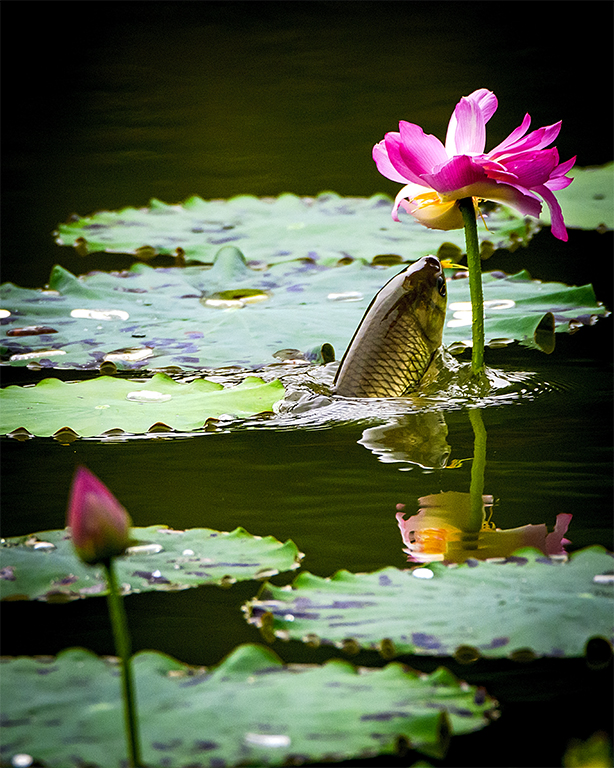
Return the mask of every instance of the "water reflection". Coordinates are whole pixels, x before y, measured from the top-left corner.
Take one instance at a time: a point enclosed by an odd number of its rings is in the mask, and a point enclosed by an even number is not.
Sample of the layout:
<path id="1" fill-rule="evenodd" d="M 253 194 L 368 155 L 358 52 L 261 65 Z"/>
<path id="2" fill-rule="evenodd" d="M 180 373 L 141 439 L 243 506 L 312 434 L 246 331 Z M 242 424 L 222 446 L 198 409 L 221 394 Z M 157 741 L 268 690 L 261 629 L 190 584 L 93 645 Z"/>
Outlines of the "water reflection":
<path id="1" fill-rule="evenodd" d="M 447 464 L 452 449 L 447 442 L 448 429 L 442 412 L 427 412 L 425 413 L 406 414 L 388 423 L 365 429 L 358 443 L 364 446 L 375 454 L 382 463 L 407 462 L 426 469 L 444 468 Z"/>
<path id="2" fill-rule="evenodd" d="M 510 529 L 498 529 L 493 519 L 494 497 L 484 493 L 487 435 L 480 409 L 474 408 L 467 410 L 474 434 L 474 451 L 469 492 L 447 491 L 418 498 L 420 510 L 406 519 L 405 504 L 398 504 L 396 516 L 408 561 L 414 563 L 425 563 L 440 561 L 459 563 L 474 559 L 509 558 L 514 551 L 523 547 L 533 547 L 550 557 L 566 557 L 565 546 L 571 542 L 565 538 L 572 514 L 557 514 L 553 530 L 549 531 L 545 523 L 526 525 Z M 448 429 L 442 413 L 405 414 L 384 425 L 365 429 L 359 443 L 369 449 L 383 462 L 407 462 L 426 468 L 445 468 L 452 450 L 447 442 Z"/>
<path id="3" fill-rule="evenodd" d="M 492 520 L 493 496 L 483 495 L 481 527 L 474 531 L 474 520 L 471 512 L 470 493 L 445 492 L 419 498 L 419 512 L 405 520 L 405 511 L 397 511 L 396 516 L 409 562 L 422 563 L 441 561 L 460 563 L 470 559 L 507 558 L 516 550 L 522 547 L 535 547 L 548 556 L 565 556 L 565 545 L 570 543 L 565 537 L 572 514 L 557 514 L 554 529 L 549 533 L 546 524 L 528 525 L 504 530 L 497 528 Z"/>

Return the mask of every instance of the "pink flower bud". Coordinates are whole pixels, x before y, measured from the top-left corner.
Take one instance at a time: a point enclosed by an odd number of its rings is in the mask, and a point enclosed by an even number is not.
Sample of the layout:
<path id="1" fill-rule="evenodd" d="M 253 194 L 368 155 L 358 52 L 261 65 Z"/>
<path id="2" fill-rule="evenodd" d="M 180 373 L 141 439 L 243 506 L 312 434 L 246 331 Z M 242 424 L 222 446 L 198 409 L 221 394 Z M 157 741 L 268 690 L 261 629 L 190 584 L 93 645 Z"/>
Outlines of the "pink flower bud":
<path id="1" fill-rule="evenodd" d="M 89 564 L 96 564 L 122 554 L 130 542 L 130 528 L 132 523 L 130 517 L 125 509 L 103 483 L 85 467 L 79 466 L 76 471 L 71 486 L 67 514 L 67 524 L 71 529 L 73 544 L 77 554 L 82 561 Z"/>

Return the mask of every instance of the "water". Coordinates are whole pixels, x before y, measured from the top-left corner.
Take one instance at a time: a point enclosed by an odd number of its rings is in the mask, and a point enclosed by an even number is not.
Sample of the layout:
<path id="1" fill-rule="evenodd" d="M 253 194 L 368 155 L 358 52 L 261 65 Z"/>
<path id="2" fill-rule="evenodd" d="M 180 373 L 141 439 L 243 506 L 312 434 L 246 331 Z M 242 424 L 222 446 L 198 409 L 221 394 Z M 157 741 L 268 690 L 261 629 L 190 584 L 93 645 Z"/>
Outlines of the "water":
<path id="1" fill-rule="evenodd" d="M 314 194 L 327 188 L 351 196 L 396 191 L 396 185 L 379 177 L 370 159 L 371 146 L 404 117 L 443 137 L 450 111 L 460 96 L 484 85 L 496 91 L 501 105 L 489 129 L 489 147 L 502 139 L 530 111 L 534 127 L 564 119 L 559 148 L 563 159 L 577 153 L 580 166 L 612 160 L 609 94 L 610 6 L 559 4 L 546 40 L 543 26 L 526 22 L 527 4 L 507 5 L 507 12 L 524 16 L 505 26 L 489 18 L 486 5 L 378 3 L 199 4 L 100 5 L 97 25 L 78 7 L 40 6 L 49 36 L 32 52 L 38 77 L 6 97 L 3 279 L 30 286 L 43 286 L 55 262 L 76 273 L 129 266 L 127 257 L 106 255 L 83 258 L 52 243 L 51 230 L 71 213 L 146 204 L 152 196 L 173 203 L 196 193 L 208 199 L 239 194 Z M 63 527 L 70 478 L 77 462 L 85 464 L 113 490 L 139 526 L 163 523 L 179 528 L 199 526 L 293 539 L 305 555 L 304 568 L 326 577 L 341 568 L 360 571 L 407 564 L 395 515 L 400 502 L 413 514 L 419 497 L 444 490 L 469 491 L 474 435 L 465 408 L 444 405 L 445 428 L 435 443 L 446 453 L 446 466 L 394 457 L 373 430 L 386 421 L 361 411 L 350 418 L 317 419 L 307 410 L 297 429 L 288 422 L 252 424 L 194 436 L 164 435 L 134 440 L 2 440 L 2 536 L 10 536 Z M 487 351 L 487 364 L 506 373 L 531 372 L 526 394 L 484 404 L 483 417 L 488 436 L 484 491 L 497 499 L 492 518 L 500 529 L 544 522 L 551 529 L 558 513 L 571 513 L 570 551 L 593 543 L 612 548 L 612 318 L 570 336 L 559 336 L 552 356 L 517 346 Z M 590 668 L 583 659 L 543 660 L 527 665 L 482 660 L 467 667 L 447 658 L 444 663 L 469 682 L 482 685 L 503 704 L 503 717 L 484 731 L 454 741 L 444 765 L 559 765 L 568 740 L 612 728 L 609 670 Z M 204 587 L 173 594 L 144 594 L 126 600 L 135 649 L 156 648 L 193 664 L 214 664 L 241 642 L 261 642 L 257 630 L 244 621 L 239 607 L 259 589 L 250 581 L 225 590 Z M 50 654 L 80 644 L 101 653 L 113 653 L 104 601 L 92 599 L 66 605 L 4 603 L 1 647 L 4 654 Z M 594 284 L 599 299 L 612 306 L 612 235 L 571 231 L 569 244 L 556 242 L 546 229 L 522 252 L 494 255 L 487 267 L 512 272 L 526 267 L 535 278 Z M 571 28 L 575 40 L 591 47 L 591 71 L 600 73 L 570 93 L 579 66 L 573 51 L 560 52 L 560 34 Z M 278 642 L 272 647 L 287 661 L 322 661 L 337 652 Z M 41 373 L 3 369 L 4 383 L 36 382 Z M 5 24 L 28 25 L 27 10 L 15 2 L 5 14 Z M 410 656 L 403 661 L 429 672 L 441 661 Z M 375 654 L 361 653 L 352 660 L 373 666 L 384 663 Z M 364 764 L 408 764 L 392 758 Z M 272 579 L 286 584 L 292 573 Z"/>

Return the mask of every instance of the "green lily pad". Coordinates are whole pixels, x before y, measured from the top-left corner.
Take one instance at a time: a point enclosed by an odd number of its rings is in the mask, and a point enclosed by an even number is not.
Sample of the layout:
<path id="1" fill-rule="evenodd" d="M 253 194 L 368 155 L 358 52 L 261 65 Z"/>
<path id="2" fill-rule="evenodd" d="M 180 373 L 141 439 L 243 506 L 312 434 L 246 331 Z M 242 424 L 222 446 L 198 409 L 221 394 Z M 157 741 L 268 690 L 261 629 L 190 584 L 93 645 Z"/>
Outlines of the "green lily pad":
<path id="1" fill-rule="evenodd" d="M 409 217 L 400 225 L 391 219 L 392 199 L 381 194 L 366 198 L 343 197 L 327 191 L 314 198 L 303 198 L 286 193 L 276 198 L 259 198 L 244 194 L 227 200 L 205 200 L 195 195 L 182 204 L 170 205 L 154 199 L 147 208 L 128 207 L 118 211 L 104 211 L 60 225 L 54 235 L 58 244 L 74 246 L 80 254 L 99 252 L 127 253 L 148 261 L 156 255 L 179 255 L 187 262 L 211 262 L 220 245 L 230 243 L 241 248 L 249 258 L 269 264 L 302 258 L 330 266 L 347 257 L 371 261 L 376 255 L 396 253 L 411 261 L 435 251 L 444 240 L 464 248 L 463 230 L 442 233 L 428 230 Z M 480 239 L 500 248 L 515 248 L 528 242 L 538 225 L 503 207 L 485 213 L 488 229 L 480 228 Z"/>
<path id="2" fill-rule="evenodd" d="M 183 531 L 155 525 L 143 528 L 135 527 L 131 531 L 134 542 L 125 555 L 115 559 L 118 578 L 125 594 L 149 591 L 176 591 L 205 584 L 227 585 L 240 580 L 262 579 L 280 572 L 299 568 L 301 556 L 292 540 L 282 543 L 272 537 L 252 536 L 241 527 L 227 533 L 199 527 Z M 68 530 L 62 529 L 3 539 L 0 545 L 0 600 L 35 600 L 60 602 L 107 594 L 107 583 L 102 568 L 85 565 L 75 554 Z"/>
<path id="3" fill-rule="evenodd" d="M 66 382 L 53 378 L 45 378 L 33 387 L 9 386 L 0 391 L 0 433 L 5 434 L 21 430 L 40 437 L 53 436 L 67 428 L 79 436 L 99 436 L 115 430 L 136 434 L 162 430 L 191 431 L 205 428 L 208 420 L 226 414 L 243 417 L 270 411 L 275 403 L 283 397 L 284 387 L 277 379 L 265 384 L 261 378 L 249 376 L 236 386 L 224 388 L 221 384 L 204 379 L 197 379 L 189 383 L 179 383 L 161 372 L 146 380 L 133 380 L 104 376 L 85 381 Z"/>
<path id="4" fill-rule="evenodd" d="M 500 562 L 469 560 L 455 568 L 436 562 L 425 568 L 402 570 L 391 567 L 372 573 L 358 574 L 340 571 L 329 579 L 301 573 L 294 582 L 291 590 L 266 585 L 261 599 L 250 601 L 247 606 L 249 621 L 260 626 L 268 637 L 276 636 L 343 646 L 386 649 L 387 653 L 467 657 L 566 656 L 582 656 L 589 638 L 602 636 L 611 642 L 613 638 L 613 606 L 612 555 L 600 547 L 590 547 L 573 554 L 568 563 L 546 558 L 536 550 L 524 549 Z"/>
<path id="5" fill-rule="evenodd" d="M 221 249 L 212 268 L 199 267 L 154 269 L 141 263 L 120 274 L 94 273 L 78 278 L 60 267 L 53 270 L 48 291 L 21 288 L 6 283 L 0 291 L 0 305 L 5 312 L 1 344 L 3 361 L 13 366 L 35 365 L 47 368 L 96 369 L 107 359 L 122 369 L 158 369 L 172 366 L 187 370 L 222 367 L 230 364 L 251 367 L 269 364 L 279 349 L 309 350 L 329 342 L 340 358 L 373 296 L 401 267 L 370 266 L 359 260 L 332 269 L 298 261 L 276 264 L 262 272 L 249 267 L 242 253 L 232 246 Z M 483 275 L 486 342 L 504 339 L 533 344 L 536 330 L 548 316 L 555 331 L 570 330 L 609 313 L 596 299 L 592 286 L 575 287 L 535 281 L 524 271 L 510 277 L 497 272 Z M 471 339 L 470 297 L 468 279 L 450 279 L 444 345 Z"/>
<path id="6" fill-rule="evenodd" d="M 133 662 L 144 764 L 153 768 L 192 766 L 278 765 L 321 760 L 341 760 L 355 756 L 365 757 L 395 752 L 400 742 L 435 758 L 443 756 L 450 735 L 466 734 L 483 728 L 497 715 L 496 704 L 483 690 L 464 684 L 443 667 L 426 676 L 392 662 L 382 669 L 357 668 L 345 661 L 334 660 L 324 665 L 285 665 L 270 649 L 251 644 L 240 646 L 213 669 L 189 667 L 166 655 L 152 651 L 137 653 Z M 3 661 L 3 757 L 26 753 L 48 766 L 87 765 L 91 768 L 118 768 L 125 759 L 119 677 L 114 664 L 86 650 L 72 648 L 46 660 L 20 657 Z"/>
<path id="7" fill-rule="evenodd" d="M 605 230 L 614 228 L 614 162 L 599 167 L 579 168 L 574 167 L 568 175 L 574 179 L 573 183 L 567 188 L 557 191 L 556 196 L 562 208 L 566 226 L 572 228 Z M 541 217 L 545 225 L 550 223 L 549 209 L 545 206 Z"/>

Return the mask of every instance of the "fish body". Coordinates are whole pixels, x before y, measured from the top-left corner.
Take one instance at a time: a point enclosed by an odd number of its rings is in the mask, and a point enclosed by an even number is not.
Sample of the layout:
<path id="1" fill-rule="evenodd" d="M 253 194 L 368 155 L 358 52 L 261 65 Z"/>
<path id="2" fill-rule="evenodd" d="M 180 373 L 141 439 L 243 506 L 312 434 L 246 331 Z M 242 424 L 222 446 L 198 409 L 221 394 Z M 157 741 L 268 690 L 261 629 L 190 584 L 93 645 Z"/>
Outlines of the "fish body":
<path id="1" fill-rule="evenodd" d="M 342 359 L 334 381 L 335 393 L 347 397 L 399 397 L 417 388 L 441 344 L 446 310 L 446 281 L 440 262 L 435 256 L 426 256 L 403 270 L 382 287 L 367 309 Z"/>

